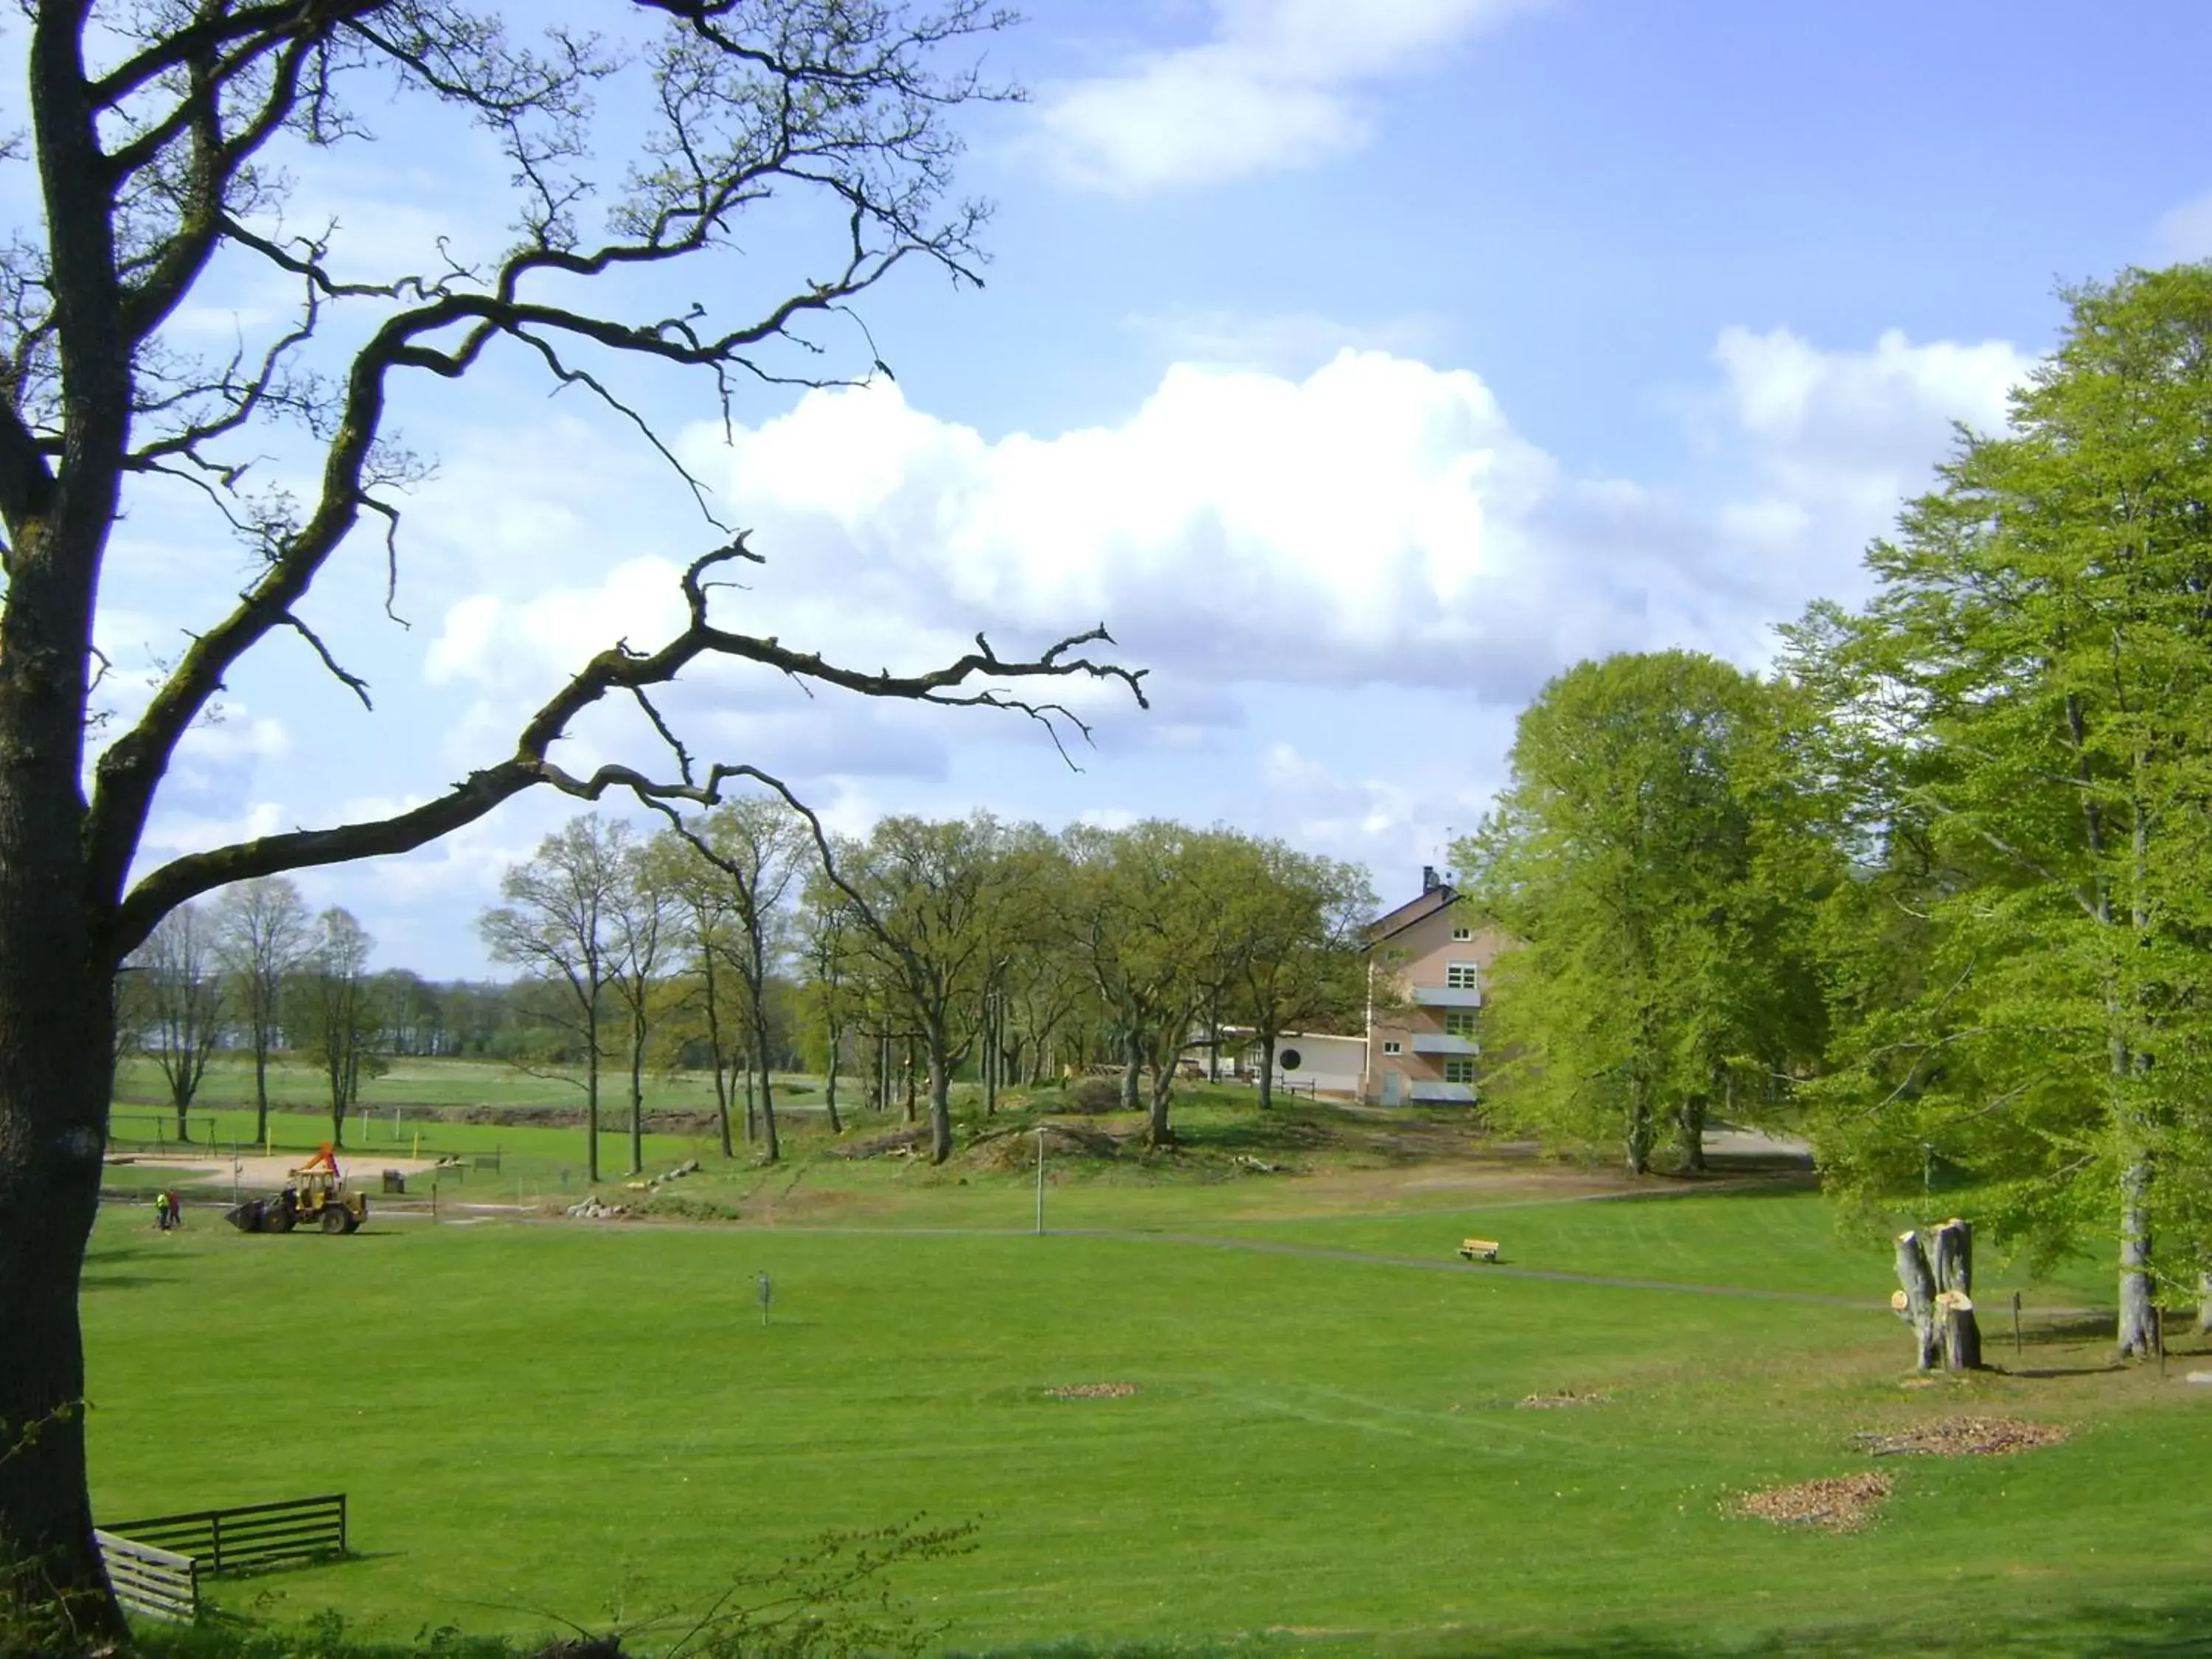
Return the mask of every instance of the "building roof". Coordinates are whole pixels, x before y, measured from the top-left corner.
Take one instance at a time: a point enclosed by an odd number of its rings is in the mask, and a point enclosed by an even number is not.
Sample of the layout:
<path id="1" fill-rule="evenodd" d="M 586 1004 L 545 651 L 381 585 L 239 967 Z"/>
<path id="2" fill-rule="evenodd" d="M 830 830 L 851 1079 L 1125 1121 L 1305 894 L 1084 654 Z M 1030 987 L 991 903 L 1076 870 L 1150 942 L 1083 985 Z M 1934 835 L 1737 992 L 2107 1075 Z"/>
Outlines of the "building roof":
<path id="1" fill-rule="evenodd" d="M 1449 907 L 1460 896 L 1449 883 L 1440 883 L 1372 921 L 1366 931 L 1370 947 L 1382 943 L 1419 922 Z"/>

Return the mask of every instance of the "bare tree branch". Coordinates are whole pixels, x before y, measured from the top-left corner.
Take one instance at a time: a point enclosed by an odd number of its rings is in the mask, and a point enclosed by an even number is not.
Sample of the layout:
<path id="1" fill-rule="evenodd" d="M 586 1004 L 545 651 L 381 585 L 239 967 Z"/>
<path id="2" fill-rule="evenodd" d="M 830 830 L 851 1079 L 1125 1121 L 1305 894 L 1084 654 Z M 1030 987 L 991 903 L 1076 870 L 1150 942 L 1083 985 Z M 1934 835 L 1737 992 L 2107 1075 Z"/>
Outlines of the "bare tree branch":
<path id="1" fill-rule="evenodd" d="M 988 682 L 1078 678 L 1113 682 L 1125 688 L 1140 708 L 1149 706 L 1142 684 L 1146 672 L 1068 653 L 1089 643 L 1113 643 L 1103 626 L 1068 635 L 1032 659 L 1008 659 L 985 646 L 939 668 L 909 675 L 854 671 L 767 639 L 715 627 L 709 617 L 710 572 L 732 560 L 757 558 L 741 538 L 694 559 L 681 580 L 691 620 L 676 637 L 649 653 L 617 646 L 598 654 L 526 722 L 510 757 L 475 772 L 428 803 L 385 819 L 268 836 L 177 859 L 149 874 L 133 887 L 122 905 L 118 937 L 134 945 L 162 913 L 196 895 L 236 880 L 319 865 L 410 851 L 481 817 L 520 791 L 542 783 L 580 799 L 597 800 L 617 789 L 664 813 L 677 802 L 712 807 L 732 781 L 750 778 L 781 790 L 774 780 L 750 765 L 715 763 L 700 775 L 680 742 L 644 696 L 648 689 L 670 684 L 701 657 L 734 659 L 870 697 L 1004 710 L 1036 719 L 1055 734 L 1063 722 L 1088 741 L 1091 728 L 1059 702 L 1037 702 Z M 633 767 L 609 763 L 586 775 L 572 775 L 548 757 L 577 718 L 611 693 L 627 694 L 642 702 L 655 727 L 680 757 L 677 780 L 657 779 Z M 363 689 L 325 654 L 325 665 L 366 698 Z M 288 611 L 276 619 L 319 644 Z"/>

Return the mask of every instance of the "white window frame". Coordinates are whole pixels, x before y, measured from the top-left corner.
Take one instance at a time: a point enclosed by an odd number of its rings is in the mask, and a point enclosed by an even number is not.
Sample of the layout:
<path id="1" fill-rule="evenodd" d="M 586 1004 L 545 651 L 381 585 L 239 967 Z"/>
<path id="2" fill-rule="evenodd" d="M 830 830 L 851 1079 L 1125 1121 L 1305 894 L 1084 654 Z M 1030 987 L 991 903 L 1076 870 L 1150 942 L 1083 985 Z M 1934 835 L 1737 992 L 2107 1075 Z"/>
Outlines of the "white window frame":
<path id="1" fill-rule="evenodd" d="M 1474 990 L 1480 989 L 1480 963 L 1471 961 L 1450 961 L 1446 963 L 1445 988 Z"/>
<path id="2" fill-rule="evenodd" d="M 1401 1043 L 1399 1040 L 1385 1039 L 1382 1044 L 1382 1053 L 1387 1055 L 1395 1055 L 1401 1053 Z"/>
<path id="3" fill-rule="evenodd" d="M 1461 926 L 1453 927 L 1451 937 L 1453 942 L 1469 942 L 1473 937 L 1473 931 L 1471 927 Z"/>
<path id="4" fill-rule="evenodd" d="M 1473 1009 L 1447 1009 L 1443 1016 L 1443 1025 L 1446 1035 L 1472 1039 L 1475 1036 L 1476 1015 Z"/>
<path id="5" fill-rule="evenodd" d="M 1443 1062 L 1443 1078 L 1447 1083 L 1472 1086 L 1475 1081 L 1475 1063 L 1472 1058 L 1462 1056 L 1447 1057 Z"/>

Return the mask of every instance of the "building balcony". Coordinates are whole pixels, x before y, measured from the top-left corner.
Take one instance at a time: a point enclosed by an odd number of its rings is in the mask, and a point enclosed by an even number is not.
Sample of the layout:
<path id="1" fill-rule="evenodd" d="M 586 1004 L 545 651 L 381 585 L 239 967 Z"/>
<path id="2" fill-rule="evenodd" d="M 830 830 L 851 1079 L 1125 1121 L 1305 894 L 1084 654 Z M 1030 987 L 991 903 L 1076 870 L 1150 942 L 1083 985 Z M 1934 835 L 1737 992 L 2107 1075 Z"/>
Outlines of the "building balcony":
<path id="1" fill-rule="evenodd" d="M 1408 1042 L 1411 1051 L 1416 1054 L 1434 1055 L 1471 1056 L 1480 1054 L 1479 1042 L 1468 1037 L 1447 1033 L 1418 1032 L 1410 1033 Z"/>
<path id="2" fill-rule="evenodd" d="M 1474 1103 L 1476 1097 L 1474 1085 L 1424 1080 L 1411 1081 L 1407 1092 L 1409 1099 L 1414 1103 Z"/>
<path id="3" fill-rule="evenodd" d="M 1434 986 L 1414 986 L 1410 990 L 1411 1000 L 1415 1005 L 1426 1007 L 1462 1008 L 1477 1008 L 1482 1006 L 1482 994 L 1479 988 L 1451 988 Z"/>

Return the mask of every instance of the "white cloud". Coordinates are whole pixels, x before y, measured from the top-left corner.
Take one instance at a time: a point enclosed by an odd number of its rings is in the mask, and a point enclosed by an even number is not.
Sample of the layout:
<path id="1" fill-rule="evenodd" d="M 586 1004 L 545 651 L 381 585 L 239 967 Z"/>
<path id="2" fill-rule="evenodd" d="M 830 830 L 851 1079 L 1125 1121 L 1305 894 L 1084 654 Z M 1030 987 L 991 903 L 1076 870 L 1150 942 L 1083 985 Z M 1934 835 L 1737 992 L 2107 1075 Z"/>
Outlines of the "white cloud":
<path id="1" fill-rule="evenodd" d="M 2034 362 L 2007 341 L 1913 343 L 1898 331 L 1885 331 L 1869 350 L 1823 349 L 1784 328 L 1759 332 L 1732 327 L 1721 334 L 1713 356 L 1723 374 L 1724 414 L 1759 493 L 1735 500 L 1719 509 L 1716 528 L 1753 554 L 1784 559 L 1808 594 L 1850 587 L 1865 542 L 1891 527 L 1901 501 L 1933 486 L 1932 468 L 1953 449 L 1955 422 L 1987 434 L 2004 429 L 2009 391 L 2024 382 Z"/>
<path id="2" fill-rule="evenodd" d="M 1825 349 L 1787 331 L 1728 330 L 1716 342 L 1713 411 L 1735 485 L 1709 508 L 1632 479 L 1579 478 L 1519 434 L 1480 377 L 1380 352 L 1346 350 L 1306 377 L 1181 363 L 1119 424 L 995 440 L 911 406 L 896 385 L 817 392 L 724 447 L 719 427 L 688 433 L 684 455 L 750 526 L 770 562 L 715 599 L 717 619 L 861 667 L 915 668 L 958 656 L 980 625 L 1009 656 L 1104 619 L 1130 659 L 1157 665 L 1161 713 L 1133 720 L 1114 687 L 1076 682 L 1053 690 L 1102 721 L 1108 745 L 1197 746 L 1243 714 L 1234 687 L 1254 684 L 1448 686 L 1510 705 L 1577 657 L 1681 642 L 1750 662 L 1765 655 L 1767 624 L 1850 582 L 1859 554 L 1946 450 L 1952 420 L 1994 428 L 2029 360 L 2004 342 L 1916 343 L 1893 331 L 1865 349 Z M 568 586 L 543 558 L 448 607 L 425 662 L 429 682 L 477 697 L 448 730 L 495 733 L 616 637 L 654 645 L 682 625 L 677 563 L 647 556 Z M 663 706 L 719 752 L 819 775 L 941 776 L 949 738 L 917 710 L 875 708 L 832 693 L 811 703 L 788 681 L 702 663 Z"/>
<path id="3" fill-rule="evenodd" d="M 1194 46 L 1146 54 L 1115 73 L 1064 85 L 1047 95 L 1037 120 L 1048 155 L 1062 176 L 1082 185 L 1126 193 L 1217 183 L 1259 172 L 1294 168 L 1361 147 L 1370 129 L 1354 90 L 1360 83 L 1430 67 L 1441 53 L 1514 8 L 1513 0 L 1371 0 L 1355 9 L 1328 0 L 1217 0 L 1214 38 Z"/>
<path id="4" fill-rule="evenodd" d="M 886 617 L 951 637 L 979 623 L 1033 641 L 1103 617 L 1126 648 L 1184 682 L 1472 684 L 1503 698 L 1523 694 L 1563 659 L 1705 629 L 1701 620 L 1742 583 L 1697 548 L 1698 534 L 1667 496 L 1621 481 L 1577 481 L 1517 434 L 1479 376 L 1372 352 L 1346 352 L 1300 381 L 1250 371 L 1173 366 L 1148 399 L 1121 425 L 994 441 L 910 407 L 895 386 L 809 394 L 788 416 L 738 434 L 724 490 L 762 524 L 762 544 L 798 554 L 813 585 L 836 593 L 838 611 L 816 619 L 836 633 L 842 617 Z M 782 622 L 766 578 L 757 599 Z"/>
<path id="5" fill-rule="evenodd" d="M 1439 331 L 1427 319 L 1403 318 L 1363 328 L 1312 313 L 1246 314 L 1220 310 L 1158 315 L 1133 315 L 1123 321 L 1166 359 L 1200 367 L 1256 369 L 1281 375 L 1302 377 L 1346 349 L 1381 350 L 1401 356 L 1419 356 Z"/>
<path id="6" fill-rule="evenodd" d="M 2193 261 L 2212 258 L 2212 192 L 2176 207 L 2161 216 L 2154 228 L 2154 239 L 2160 253 L 2170 261 Z"/>
<path id="7" fill-rule="evenodd" d="M 535 682 L 553 665 L 571 674 L 597 653 L 623 640 L 640 650 L 651 650 L 683 629 L 686 621 L 678 567 L 665 559 L 648 557 L 624 561 L 590 588 L 553 587 L 524 599 L 482 592 L 451 605 L 424 663 L 425 678 L 434 686 L 471 680 L 496 686 Z"/>

